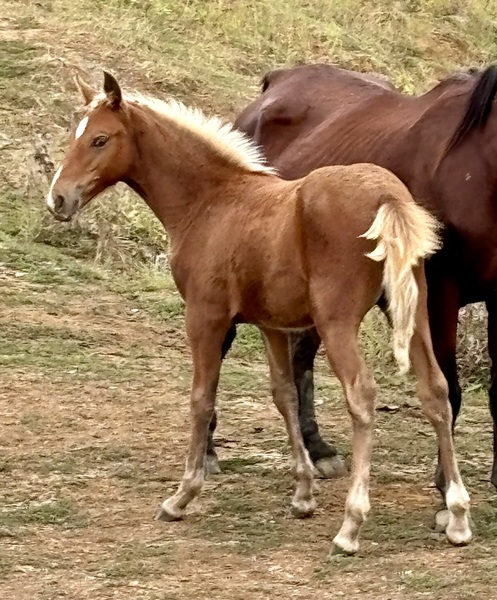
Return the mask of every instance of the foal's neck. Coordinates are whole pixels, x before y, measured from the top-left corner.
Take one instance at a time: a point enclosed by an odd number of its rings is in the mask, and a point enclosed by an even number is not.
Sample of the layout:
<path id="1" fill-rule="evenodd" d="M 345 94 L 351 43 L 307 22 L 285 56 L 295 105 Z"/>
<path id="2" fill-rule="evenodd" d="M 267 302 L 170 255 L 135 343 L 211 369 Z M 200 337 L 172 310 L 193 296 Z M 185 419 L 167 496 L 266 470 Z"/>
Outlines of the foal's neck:
<path id="1" fill-rule="evenodd" d="M 169 234 L 173 243 L 184 234 L 191 224 L 195 215 L 208 203 L 221 201 L 225 195 L 223 191 L 236 178 L 244 175 L 243 170 L 220 156 L 206 140 L 171 120 L 156 114 L 148 108 L 133 104 L 132 111 L 135 130 L 136 158 L 135 164 L 126 182 L 143 198 L 159 219 Z"/>

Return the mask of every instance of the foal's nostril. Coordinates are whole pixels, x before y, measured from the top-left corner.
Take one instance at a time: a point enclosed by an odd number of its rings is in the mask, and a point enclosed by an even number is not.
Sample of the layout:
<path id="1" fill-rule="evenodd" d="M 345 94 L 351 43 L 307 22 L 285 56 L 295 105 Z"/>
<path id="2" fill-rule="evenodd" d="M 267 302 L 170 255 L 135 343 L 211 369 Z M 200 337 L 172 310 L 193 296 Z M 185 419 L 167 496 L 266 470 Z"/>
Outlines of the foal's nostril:
<path id="1" fill-rule="evenodd" d="M 62 195 L 58 194 L 54 199 L 54 208 L 57 212 L 61 210 L 63 208 L 64 202 L 64 198 Z"/>

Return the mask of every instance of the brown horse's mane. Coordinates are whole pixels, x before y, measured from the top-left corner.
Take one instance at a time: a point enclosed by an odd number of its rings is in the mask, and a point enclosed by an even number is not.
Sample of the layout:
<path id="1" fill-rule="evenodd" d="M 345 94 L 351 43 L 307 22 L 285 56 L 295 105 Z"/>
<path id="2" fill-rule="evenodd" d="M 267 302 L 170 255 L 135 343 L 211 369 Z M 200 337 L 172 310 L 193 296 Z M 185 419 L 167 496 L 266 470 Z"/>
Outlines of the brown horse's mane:
<path id="1" fill-rule="evenodd" d="M 497 66 L 493 65 L 480 72 L 476 70 L 470 70 L 468 74 L 477 75 L 477 80 L 473 90 L 467 103 L 465 112 L 447 146 L 444 154 L 446 155 L 465 139 L 470 133 L 485 126 L 490 115 L 495 97 L 497 93 Z"/>

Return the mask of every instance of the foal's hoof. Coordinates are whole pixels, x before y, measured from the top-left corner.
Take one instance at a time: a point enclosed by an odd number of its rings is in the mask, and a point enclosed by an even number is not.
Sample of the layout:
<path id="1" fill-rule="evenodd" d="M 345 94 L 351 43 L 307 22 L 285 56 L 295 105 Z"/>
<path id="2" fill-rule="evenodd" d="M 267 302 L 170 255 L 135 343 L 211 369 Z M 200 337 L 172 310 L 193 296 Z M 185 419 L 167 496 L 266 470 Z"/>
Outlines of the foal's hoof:
<path id="1" fill-rule="evenodd" d="M 215 475 L 221 473 L 221 469 L 220 468 L 218 459 L 216 455 L 207 454 L 205 458 L 204 466 L 205 474 L 208 475 Z"/>
<path id="2" fill-rule="evenodd" d="M 316 501 L 313 497 L 311 500 L 305 501 L 301 500 L 297 501 L 293 500 L 292 503 L 292 513 L 294 517 L 299 518 L 307 518 L 312 516 L 315 510 L 317 505 Z"/>
<path id="3" fill-rule="evenodd" d="M 348 472 L 343 457 L 336 455 L 335 456 L 323 458 L 318 460 L 314 463 L 316 477 L 324 479 L 329 479 L 338 478 L 346 476 Z"/>
<path id="4" fill-rule="evenodd" d="M 159 509 L 156 514 L 155 519 L 167 522 L 177 521 L 182 519 L 182 512 L 180 509 L 172 507 L 168 504 L 168 501 L 164 501 Z"/>
<path id="5" fill-rule="evenodd" d="M 450 543 L 455 546 L 465 546 L 472 540 L 472 532 L 470 526 L 470 520 L 469 515 L 466 513 L 459 515 L 452 515 L 447 526 L 446 533 L 447 538 Z"/>
<path id="6" fill-rule="evenodd" d="M 337 535 L 334 539 L 330 551 L 330 557 L 349 556 L 356 554 L 359 549 L 359 542 L 344 538 Z"/>
<path id="7" fill-rule="evenodd" d="M 465 546 L 469 544 L 472 538 L 472 533 L 466 518 L 466 521 L 462 526 L 447 527 L 446 535 L 448 540 L 452 545 L 457 546 Z"/>

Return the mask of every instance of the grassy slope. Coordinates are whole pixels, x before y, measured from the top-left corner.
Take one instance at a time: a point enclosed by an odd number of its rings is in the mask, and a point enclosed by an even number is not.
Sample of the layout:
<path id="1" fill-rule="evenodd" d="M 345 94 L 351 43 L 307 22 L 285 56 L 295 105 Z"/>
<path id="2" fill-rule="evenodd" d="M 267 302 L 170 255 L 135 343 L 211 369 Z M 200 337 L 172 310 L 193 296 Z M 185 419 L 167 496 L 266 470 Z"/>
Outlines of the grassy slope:
<path id="1" fill-rule="evenodd" d="M 338 526 L 346 484 L 322 485 L 320 495 L 321 512 L 308 528 L 285 519 L 282 497 L 290 485 L 283 459 L 284 437 L 274 411 L 265 413 L 265 432 L 253 436 L 266 386 L 257 335 L 248 330 L 225 368 L 221 401 L 223 446 L 226 475 L 209 485 L 207 497 L 191 527 L 188 523 L 161 535 L 142 524 L 154 498 L 158 500 L 180 475 L 184 444 L 185 395 L 188 389 L 188 360 L 183 353 L 181 302 L 164 268 L 167 239 L 145 207 L 124 189 L 109 193 L 71 227 L 51 223 L 42 204 L 53 168 L 63 150 L 73 109 L 79 101 L 71 83 L 74 67 L 86 68 L 98 82 L 101 67 L 111 68 L 130 86 L 156 94 L 171 94 L 230 118 L 258 90 L 259 77 L 268 69 L 296 62 L 326 60 L 354 68 L 382 72 L 409 91 L 426 89 L 440 76 L 457 69 L 487 64 L 497 55 L 497 10 L 491 2 L 454 0 L 400 1 L 208 1 L 58 0 L 28 3 L 3 0 L 0 21 L 0 215 L 1 341 L 0 372 L 6 391 L 1 397 L 6 432 L 5 461 L 0 470 L 4 492 L 0 517 L 0 538 L 9 540 L 0 553 L 6 597 L 52 597 L 51 586 L 70 581 L 73 597 L 111 597 L 117 587 L 122 597 L 175 598 L 159 592 L 177 584 L 173 565 L 180 564 L 187 582 L 177 595 L 193 594 L 187 580 L 207 585 L 207 597 L 245 598 L 250 580 L 274 597 L 326 598 L 330 577 L 347 597 L 423 597 L 490 598 L 487 592 L 497 582 L 486 558 L 496 551 L 492 496 L 486 484 L 490 443 L 484 395 L 475 392 L 461 426 L 465 470 L 478 505 L 474 514 L 480 538 L 473 547 L 457 555 L 423 528 L 432 508 L 421 484 L 428 482 L 434 445 L 411 400 L 392 416 L 379 413 L 376 481 L 385 487 L 376 491 L 380 505 L 375 522 L 367 529 L 363 562 L 322 565 L 330 530 Z M 380 383 L 389 386 L 381 401 L 402 406 L 399 393 L 412 397 L 411 386 L 398 382 L 385 362 L 385 327 L 365 338 Z M 347 423 L 334 381 L 320 374 L 320 397 L 333 392 L 332 410 L 320 415 L 326 430 L 347 448 Z M 106 498 L 122 497 L 123 506 L 112 516 L 105 512 Z M 162 423 L 173 441 L 157 474 L 164 453 Z M 405 450 L 413 430 L 421 432 L 414 449 Z M 479 348 L 482 336 L 471 329 L 472 343 Z M 302 559 L 296 586 L 288 583 Z M 232 581 L 221 577 L 231 570 L 242 575 Z M 162 588 L 151 589 L 160 571 Z M 159 399 L 166 385 L 168 405 Z M 252 566 L 256 556 L 262 561 L 259 570 Z M 378 550 L 370 540 L 386 542 Z M 411 508 L 417 516 L 405 522 Z M 107 538 L 98 530 L 108 526 Z"/>
<path id="2" fill-rule="evenodd" d="M 231 117 L 257 92 L 260 76 L 269 69 L 303 61 L 333 61 L 352 68 L 382 72 L 408 91 L 424 90 L 438 78 L 454 70 L 488 63 L 497 53 L 497 8 L 485 0 L 369 1 L 352 0 L 300 2 L 295 0 L 257 1 L 185 1 L 83 0 L 77 3 L 59 0 L 38 3 L 4 2 L 5 12 L 0 40 L 0 146 L 4 165 L 0 177 L 0 235 L 5 250 L 15 259 L 20 244 L 24 253 L 38 254 L 37 242 L 49 244 L 74 257 L 112 263 L 113 268 L 132 265 L 134 274 L 137 263 L 163 263 L 168 240 L 150 212 L 126 189 L 109 193 L 69 228 L 53 223 L 42 205 L 50 177 L 63 151 L 74 108 L 80 103 L 71 80 L 77 67 L 87 71 L 98 82 L 101 67 L 114 69 L 126 84 L 154 94 L 173 94 L 187 102 Z M 463 361 L 466 373 L 473 379 L 482 372 L 474 369 L 474 355 L 481 356 L 484 324 L 480 319 L 476 327 L 467 325 L 464 337 L 470 351 Z M 145 279 L 151 278 L 153 287 L 164 277 L 140 268 Z"/>

